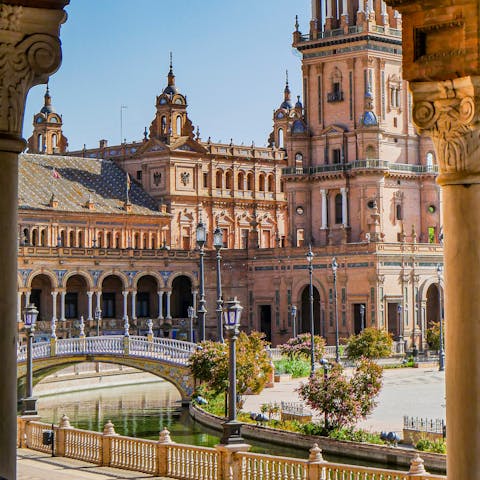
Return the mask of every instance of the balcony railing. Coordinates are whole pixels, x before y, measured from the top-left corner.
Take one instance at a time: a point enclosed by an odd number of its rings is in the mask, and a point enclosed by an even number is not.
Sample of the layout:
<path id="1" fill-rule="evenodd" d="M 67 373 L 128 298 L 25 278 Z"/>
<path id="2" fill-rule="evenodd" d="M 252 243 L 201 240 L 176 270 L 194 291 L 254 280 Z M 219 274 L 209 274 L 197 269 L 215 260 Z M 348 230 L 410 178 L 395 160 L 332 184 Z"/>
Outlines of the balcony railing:
<path id="1" fill-rule="evenodd" d="M 282 169 L 282 175 L 311 175 L 334 172 L 359 170 L 363 169 L 372 170 L 381 170 L 421 174 L 434 174 L 438 173 L 438 167 L 435 165 L 418 165 L 395 163 L 377 159 L 373 159 L 369 160 L 358 160 L 345 164 L 334 164 L 320 165 L 313 167 L 287 167 Z"/>
<path id="2" fill-rule="evenodd" d="M 336 92 L 328 93 L 327 96 L 327 102 L 331 103 L 336 102 L 340 102 L 344 100 L 344 95 L 343 91 L 338 91 L 340 92 Z"/>

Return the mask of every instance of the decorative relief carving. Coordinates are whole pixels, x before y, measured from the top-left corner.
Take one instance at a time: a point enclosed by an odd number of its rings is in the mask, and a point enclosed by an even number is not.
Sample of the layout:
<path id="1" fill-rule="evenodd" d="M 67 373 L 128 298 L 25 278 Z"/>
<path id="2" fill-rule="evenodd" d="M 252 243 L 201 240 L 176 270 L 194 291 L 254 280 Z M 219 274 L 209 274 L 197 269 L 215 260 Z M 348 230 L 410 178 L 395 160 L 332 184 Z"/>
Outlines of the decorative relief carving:
<path id="1" fill-rule="evenodd" d="M 419 130 L 431 136 L 435 146 L 441 174 L 446 174 L 450 177 L 464 176 L 471 173 L 480 173 L 480 121 L 478 103 L 480 92 L 480 77 L 469 77 L 451 81 L 426 83 L 411 83 L 414 101 L 413 112 L 413 119 Z"/>
<path id="2" fill-rule="evenodd" d="M 23 12 L 23 8 L 20 6 L 15 6 L 11 5 L 1 4 L 0 7 L 0 30 L 20 31 L 20 22 Z"/>

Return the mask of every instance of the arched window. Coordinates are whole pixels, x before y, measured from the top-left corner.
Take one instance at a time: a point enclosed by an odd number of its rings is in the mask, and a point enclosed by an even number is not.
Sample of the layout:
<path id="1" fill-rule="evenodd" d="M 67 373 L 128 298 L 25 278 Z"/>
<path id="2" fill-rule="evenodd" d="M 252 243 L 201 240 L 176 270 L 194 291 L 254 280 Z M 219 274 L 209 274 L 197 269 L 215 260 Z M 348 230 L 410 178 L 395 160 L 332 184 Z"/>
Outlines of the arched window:
<path id="1" fill-rule="evenodd" d="M 51 138 L 52 138 L 52 147 L 53 149 L 57 148 L 57 135 L 55 134 L 53 134 Z"/>
<path id="2" fill-rule="evenodd" d="M 400 221 L 403 220 L 402 209 L 402 205 L 398 204 L 396 206 L 396 220 Z"/>
<path id="3" fill-rule="evenodd" d="M 97 247 L 99 248 L 103 248 L 103 236 L 101 232 L 100 231 L 97 235 Z"/>
<path id="4" fill-rule="evenodd" d="M 84 247 L 84 238 L 83 233 L 81 230 L 78 234 L 78 247 Z"/>
<path id="5" fill-rule="evenodd" d="M 237 189 L 240 190 L 244 190 L 244 188 L 245 176 L 243 172 L 239 172 L 238 174 L 237 181 Z"/>
<path id="6" fill-rule="evenodd" d="M 43 246 L 47 246 L 47 231 L 46 229 L 42 229 L 41 232 L 41 240 L 40 245 Z"/>
<path id="7" fill-rule="evenodd" d="M 179 114 L 176 118 L 176 131 L 177 135 L 181 135 L 182 131 L 182 118 Z"/>
<path id="8" fill-rule="evenodd" d="M 247 178 L 247 190 L 252 191 L 254 186 L 254 180 L 253 175 L 252 173 L 248 173 Z"/>
<path id="9" fill-rule="evenodd" d="M 232 173 L 231 171 L 227 171 L 225 177 L 225 181 L 226 189 L 232 189 Z"/>
<path id="10" fill-rule="evenodd" d="M 426 155 L 426 161 L 427 167 L 431 169 L 433 167 L 434 163 L 434 155 L 432 152 L 428 152 Z"/>
<path id="11" fill-rule="evenodd" d="M 284 132 L 282 128 L 278 129 L 278 138 L 277 140 L 278 148 L 284 148 Z"/>
<path id="12" fill-rule="evenodd" d="M 376 153 L 375 149 L 372 145 L 368 145 L 366 149 L 366 159 L 369 160 L 375 159 Z"/>
<path id="13" fill-rule="evenodd" d="M 223 172 L 219 170 L 219 171 L 216 172 L 216 188 L 222 188 L 222 180 Z"/>
<path id="14" fill-rule="evenodd" d="M 106 248 L 111 248 L 112 246 L 112 237 L 110 231 L 108 234 L 107 232 L 106 239 Z"/>
<path id="15" fill-rule="evenodd" d="M 37 151 L 39 152 L 43 152 L 43 135 L 39 134 L 37 138 Z"/>
<path id="16" fill-rule="evenodd" d="M 117 248 L 116 249 L 120 248 L 120 240 L 119 233 L 116 233 L 115 235 L 115 239 L 114 243 L 113 248 Z"/>
<path id="17" fill-rule="evenodd" d="M 29 232 L 28 228 L 25 228 L 23 231 L 23 245 L 28 245 L 29 243 Z"/>
<path id="18" fill-rule="evenodd" d="M 70 231 L 69 238 L 69 247 L 75 247 L 75 235 L 74 231 Z"/>
<path id="19" fill-rule="evenodd" d="M 274 176 L 272 175 L 271 174 L 268 178 L 268 182 L 267 191 L 272 192 L 274 191 Z"/>
<path id="20" fill-rule="evenodd" d="M 66 246 L 66 233 L 63 229 L 60 234 L 60 245 L 58 245 L 63 247 Z"/>
<path id="21" fill-rule="evenodd" d="M 335 223 L 338 224 L 342 224 L 343 222 L 342 201 L 342 195 L 338 193 L 335 197 Z"/>
<path id="22" fill-rule="evenodd" d="M 143 249 L 147 249 L 147 237 L 145 233 L 143 236 Z"/>
<path id="23" fill-rule="evenodd" d="M 35 229 L 33 229 L 32 234 L 32 244 L 33 246 L 37 246 L 37 230 Z"/>
<path id="24" fill-rule="evenodd" d="M 134 236 L 134 249 L 139 249 L 140 247 L 140 237 L 139 233 L 136 233 Z"/>
<path id="25" fill-rule="evenodd" d="M 161 119 L 161 133 L 164 134 L 166 133 L 166 116 L 162 116 Z"/>
<path id="26" fill-rule="evenodd" d="M 265 177 L 262 173 L 259 177 L 259 190 L 261 191 L 265 191 Z"/>

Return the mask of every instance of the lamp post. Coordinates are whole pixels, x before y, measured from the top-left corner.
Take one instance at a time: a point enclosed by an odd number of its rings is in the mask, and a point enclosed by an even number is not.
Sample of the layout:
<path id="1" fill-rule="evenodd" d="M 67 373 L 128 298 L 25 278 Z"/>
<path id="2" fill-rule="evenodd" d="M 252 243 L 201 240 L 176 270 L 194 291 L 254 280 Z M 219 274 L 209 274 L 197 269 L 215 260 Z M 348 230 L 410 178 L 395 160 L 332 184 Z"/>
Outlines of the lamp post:
<path id="1" fill-rule="evenodd" d="M 361 330 L 362 332 L 365 328 L 365 306 L 364 304 L 360 304 L 360 308 L 361 324 Z"/>
<path id="2" fill-rule="evenodd" d="M 241 435 L 241 423 L 237 422 L 236 417 L 236 356 L 235 345 L 239 330 L 241 313 L 243 309 L 238 300 L 235 298 L 226 302 L 226 307 L 223 312 L 224 318 L 225 335 L 228 340 L 229 346 L 229 378 L 228 401 L 228 416 L 227 420 L 223 425 L 223 434 L 220 443 L 224 445 L 238 444 L 243 442 Z"/>
<path id="3" fill-rule="evenodd" d="M 97 307 L 94 313 L 94 317 L 96 322 L 96 333 L 97 337 L 100 336 L 100 324 L 102 311 L 101 310 L 99 307 Z"/>
<path id="4" fill-rule="evenodd" d="M 33 397 L 33 376 L 32 353 L 32 348 L 35 326 L 38 314 L 39 313 L 34 304 L 30 303 L 24 310 L 24 324 L 28 334 L 27 341 L 27 367 L 26 390 L 26 395 L 23 400 L 22 411 L 23 415 L 37 415 L 37 407 L 36 405 L 37 399 Z"/>
<path id="5" fill-rule="evenodd" d="M 324 381 L 323 385 L 324 387 L 325 392 L 327 388 L 328 376 L 328 370 L 330 367 L 330 365 L 327 358 L 322 358 L 320 361 L 321 366 L 323 367 Z M 328 430 L 328 414 L 326 410 L 324 412 L 324 420 L 325 430 Z"/>
<path id="6" fill-rule="evenodd" d="M 402 350 L 404 344 L 403 341 L 403 320 L 402 316 L 403 308 L 401 304 L 398 304 L 397 309 L 398 314 L 399 334 L 398 340 L 399 344 L 400 352 L 398 353 L 403 353 Z"/>
<path id="7" fill-rule="evenodd" d="M 189 338 L 190 342 L 193 342 L 193 320 L 195 313 L 193 306 L 189 306 L 187 310 L 188 311 L 189 323 Z"/>
<path id="8" fill-rule="evenodd" d="M 292 332 L 293 338 L 296 338 L 297 336 L 297 327 L 296 323 L 297 315 L 297 308 L 294 304 L 291 308 L 292 326 Z"/>
<path id="9" fill-rule="evenodd" d="M 199 333 L 199 337 L 200 342 L 205 341 L 205 320 L 207 311 L 206 306 L 204 283 L 204 259 L 205 253 L 204 248 L 206 241 L 206 227 L 201 217 L 196 229 L 196 239 L 197 245 L 199 249 L 200 261 L 200 296 L 198 308 L 197 313 L 198 313 L 199 325 L 200 330 Z"/>
<path id="10" fill-rule="evenodd" d="M 310 361 L 311 365 L 310 372 L 310 376 L 313 376 L 315 372 L 315 355 L 314 332 L 314 314 L 313 303 L 314 299 L 313 294 L 313 261 L 314 255 L 311 249 L 311 245 L 309 245 L 309 249 L 306 255 L 307 260 L 308 264 L 309 276 L 309 301 L 310 323 L 310 335 L 311 339 L 310 354 Z"/>
<path id="11" fill-rule="evenodd" d="M 443 331 L 442 298 L 441 284 L 442 274 L 442 265 L 438 263 L 437 267 L 438 287 L 439 313 L 439 323 L 440 321 L 439 330 L 439 371 L 444 371 L 445 367 L 445 354 L 443 342 Z"/>
<path id="12" fill-rule="evenodd" d="M 338 317 L 337 294 L 337 274 L 338 264 L 335 257 L 333 257 L 331 266 L 332 270 L 334 285 L 334 303 L 335 325 L 335 348 L 336 362 L 340 364 L 339 340 L 339 330 Z"/>
<path id="13" fill-rule="evenodd" d="M 222 296 L 221 273 L 221 254 L 220 252 L 223 246 L 223 231 L 217 226 L 214 232 L 213 237 L 213 243 L 216 250 L 216 263 L 217 285 L 217 305 L 216 309 L 217 319 L 217 323 L 218 341 L 222 343 L 224 342 L 222 320 L 223 303 Z"/>

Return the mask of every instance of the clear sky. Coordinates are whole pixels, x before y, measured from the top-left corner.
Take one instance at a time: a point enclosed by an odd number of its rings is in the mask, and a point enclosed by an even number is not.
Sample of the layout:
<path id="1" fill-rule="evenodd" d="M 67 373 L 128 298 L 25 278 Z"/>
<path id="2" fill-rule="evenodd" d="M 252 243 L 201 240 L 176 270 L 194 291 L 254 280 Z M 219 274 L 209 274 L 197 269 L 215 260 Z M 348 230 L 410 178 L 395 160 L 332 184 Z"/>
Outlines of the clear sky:
<path id="1" fill-rule="evenodd" d="M 123 104 L 123 136 L 129 141 L 142 139 L 144 127 L 149 127 L 155 113 L 155 98 L 165 86 L 169 65 L 169 51 L 173 52 L 176 83 L 180 91 L 187 96 L 189 116 L 195 126 L 199 125 L 202 139 L 227 142 L 232 138 L 237 143 L 264 145 L 272 128 L 272 112 L 282 101 L 285 82 L 285 69 L 289 70 L 290 85 L 293 95 L 301 94 L 301 75 L 300 58 L 291 46 L 295 17 L 298 13 L 302 32 L 307 32 L 310 18 L 310 0 L 136 0 L 72 0 L 67 9 L 69 17 L 61 32 L 64 59 L 61 68 L 50 80 L 52 102 L 57 112 L 63 115 L 64 134 L 69 138 L 69 150 L 98 146 L 98 139 L 106 138 L 111 145 L 120 143 L 120 111 Z M 24 138 L 31 136 L 33 113 L 40 111 L 46 86 L 36 86 L 29 94 L 24 125 Z"/>

